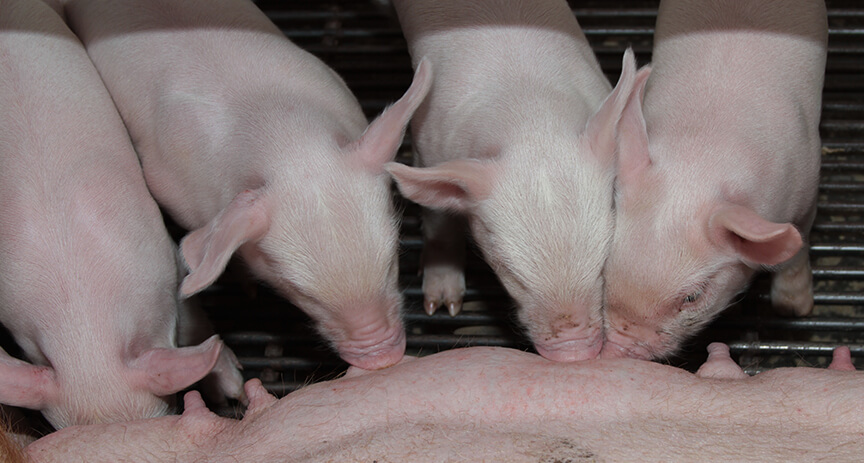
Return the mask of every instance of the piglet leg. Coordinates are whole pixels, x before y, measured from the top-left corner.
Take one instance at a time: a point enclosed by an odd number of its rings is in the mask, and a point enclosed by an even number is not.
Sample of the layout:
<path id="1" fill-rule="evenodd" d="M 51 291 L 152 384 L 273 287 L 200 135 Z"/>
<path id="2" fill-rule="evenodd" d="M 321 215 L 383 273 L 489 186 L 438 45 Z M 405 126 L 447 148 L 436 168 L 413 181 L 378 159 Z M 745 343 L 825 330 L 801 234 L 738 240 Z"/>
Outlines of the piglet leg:
<path id="1" fill-rule="evenodd" d="M 421 259 L 423 278 L 424 308 L 427 314 L 431 315 L 443 304 L 451 316 L 455 316 L 461 309 L 466 287 L 464 273 L 466 246 L 466 228 L 464 218 L 448 213 L 423 209 L 423 220 L 424 246 Z"/>
<path id="2" fill-rule="evenodd" d="M 809 316 L 813 309 L 812 273 L 809 260 L 809 247 L 805 244 L 795 257 L 785 264 L 772 276 L 771 299 L 774 309 L 781 314 L 791 316 Z"/>
<path id="3" fill-rule="evenodd" d="M 232 351 L 226 344 L 222 349 L 215 365 L 211 371 L 202 381 L 202 389 L 206 397 L 218 405 L 226 405 L 226 397 L 234 399 L 246 404 L 248 400 L 244 392 L 244 380 L 239 370 L 243 368 Z M 178 334 L 177 338 L 179 346 L 190 346 L 199 344 L 210 337 L 216 331 L 195 298 L 184 300 L 179 311 Z"/>

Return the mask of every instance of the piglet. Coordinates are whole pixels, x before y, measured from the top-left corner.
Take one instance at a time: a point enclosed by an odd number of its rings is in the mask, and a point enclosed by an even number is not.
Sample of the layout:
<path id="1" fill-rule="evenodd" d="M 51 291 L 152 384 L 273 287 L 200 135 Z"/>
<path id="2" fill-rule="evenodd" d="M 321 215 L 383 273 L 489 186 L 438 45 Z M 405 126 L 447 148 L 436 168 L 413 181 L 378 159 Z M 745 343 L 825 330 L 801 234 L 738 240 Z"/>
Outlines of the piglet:
<path id="1" fill-rule="evenodd" d="M 219 360 L 223 345 L 215 336 L 196 346 L 176 349 L 177 285 L 176 249 L 165 228 L 158 207 L 149 194 L 126 129 L 83 46 L 63 22 L 57 12 L 38 0 L 10 0 L 0 3 L 0 207 L 0 321 L 11 332 L 31 364 L 0 351 L 0 403 L 41 410 L 54 427 L 155 417 L 169 412 L 171 395 L 203 378 Z M 233 378 L 242 389 L 240 373 Z"/>
<path id="2" fill-rule="evenodd" d="M 613 92 L 565 0 L 519 1 L 403 0 L 394 2 L 414 63 L 430 60 L 436 73 L 430 94 L 411 121 L 417 168 L 394 163 L 387 166 L 405 197 L 429 209 L 424 214 L 423 285 L 426 311 L 431 313 L 443 303 L 453 316 L 460 308 L 465 289 L 463 216 L 485 257 L 518 305 L 518 315 L 540 355 L 560 362 L 596 357 L 602 346 L 602 268 L 611 242 L 613 223 L 612 200 L 616 126 L 634 81 L 635 61 L 631 51 L 624 56 L 622 76 Z"/>
<path id="3" fill-rule="evenodd" d="M 616 220 L 613 246 L 604 271 L 607 332 L 602 356 L 663 357 L 673 353 L 684 338 L 694 333 L 722 311 L 761 267 L 774 271 L 771 294 L 773 305 L 786 314 L 807 315 L 813 304 L 807 238 L 815 213 L 820 161 L 820 139 L 818 131 L 826 54 L 827 24 L 825 4 L 819 0 L 695 2 L 683 0 L 663 0 L 658 15 L 652 68 L 641 73 L 622 118 L 618 176 L 615 196 Z"/>
<path id="4" fill-rule="evenodd" d="M 181 251 L 190 271 L 180 290 L 187 297 L 211 285 L 236 251 L 255 274 L 311 316 L 345 361 L 368 370 L 385 367 L 397 362 L 404 353 L 405 337 L 400 312 L 402 297 L 398 288 L 397 223 L 384 164 L 394 158 L 409 119 L 430 88 L 430 68 L 421 65 L 407 94 L 369 125 L 357 101 L 337 74 L 310 54 L 293 45 L 249 0 L 134 1 L 74 0 L 65 6 L 69 21 L 85 45 L 115 101 L 135 143 L 151 193 L 179 224 L 191 231 L 181 242 Z"/>

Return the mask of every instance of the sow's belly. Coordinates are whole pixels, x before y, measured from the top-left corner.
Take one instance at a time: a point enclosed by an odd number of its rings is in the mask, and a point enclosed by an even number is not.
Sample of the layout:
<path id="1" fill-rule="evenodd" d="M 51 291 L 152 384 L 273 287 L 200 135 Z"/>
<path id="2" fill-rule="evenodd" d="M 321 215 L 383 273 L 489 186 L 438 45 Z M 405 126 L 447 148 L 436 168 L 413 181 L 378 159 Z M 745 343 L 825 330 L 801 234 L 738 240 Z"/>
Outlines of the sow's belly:
<path id="1" fill-rule="evenodd" d="M 127 461 L 292 462 L 296 461 L 421 462 L 452 461 L 533 462 L 572 461 L 712 461 L 742 458 L 752 461 L 811 461 L 817 456 L 832 455 L 832 461 L 854 461 L 864 454 L 864 373 L 853 371 L 846 349 L 837 349 L 831 369 L 793 368 L 777 369 L 752 377 L 741 374 L 722 345 L 715 345 L 707 365 L 696 375 L 673 367 L 632 359 L 605 359 L 566 364 L 550 362 L 536 355 L 504 348 L 478 347 L 446 351 L 373 372 L 352 369 L 341 379 L 310 385 L 279 400 L 267 393 L 256 379 L 245 384 L 251 405 L 242 421 L 219 417 L 207 410 L 196 391 L 187 394 L 184 414 L 111 425 L 73 426 L 42 438 L 25 449 L 33 461 Z"/>

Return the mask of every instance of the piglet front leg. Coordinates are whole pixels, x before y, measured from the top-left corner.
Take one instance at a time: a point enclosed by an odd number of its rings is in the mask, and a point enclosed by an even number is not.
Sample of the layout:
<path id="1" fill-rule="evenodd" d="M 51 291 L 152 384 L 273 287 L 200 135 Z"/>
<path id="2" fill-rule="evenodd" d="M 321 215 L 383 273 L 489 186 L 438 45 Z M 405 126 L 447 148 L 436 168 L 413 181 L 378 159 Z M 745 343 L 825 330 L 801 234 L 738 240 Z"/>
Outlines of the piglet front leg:
<path id="1" fill-rule="evenodd" d="M 771 301 L 775 310 L 782 315 L 795 316 L 806 316 L 811 314 L 814 305 L 812 281 L 812 272 L 809 260 L 809 247 L 805 245 L 792 259 L 772 275 L 771 294 Z"/>
<path id="2" fill-rule="evenodd" d="M 234 399 L 248 405 L 248 400 L 244 392 L 244 380 L 240 371 L 242 366 L 231 349 L 226 344 L 221 351 L 215 365 L 208 375 L 202 381 L 202 390 L 207 398 L 216 404 L 222 406 L 227 405 L 226 398 Z M 211 336 L 216 331 L 202 309 L 197 299 L 192 298 L 181 302 L 178 312 L 179 317 L 177 340 L 179 346 L 190 346 L 200 344 Z"/>

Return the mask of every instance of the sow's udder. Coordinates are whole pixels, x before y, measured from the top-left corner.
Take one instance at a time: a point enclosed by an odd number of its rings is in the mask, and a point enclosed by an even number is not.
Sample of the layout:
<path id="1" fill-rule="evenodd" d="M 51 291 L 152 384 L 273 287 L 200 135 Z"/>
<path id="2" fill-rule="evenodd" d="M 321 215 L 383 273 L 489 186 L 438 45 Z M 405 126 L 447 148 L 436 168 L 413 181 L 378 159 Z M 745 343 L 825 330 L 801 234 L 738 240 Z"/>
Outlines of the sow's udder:
<path id="1" fill-rule="evenodd" d="M 838 349 L 831 369 L 793 368 L 773 370 L 753 377 L 741 376 L 722 345 L 714 345 L 709 365 L 698 376 L 669 366 L 632 359 L 602 359 L 570 364 L 555 363 L 528 353 L 508 349 L 480 347 L 448 351 L 400 363 L 384 370 L 365 372 L 355 368 L 341 379 L 311 385 L 278 400 L 267 393 L 256 379 L 245 384 L 251 406 L 241 421 L 215 416 L 205 408 L 196 391 L 187 394 L 185 414 L 120 424 L 69 427 L 39 440 L 26 448 L 34 461 L 250 461 L 350 461 L 409 462 L 462 461 L 530 462 L 545 461 L 714 461 L 764 455 L 772 461 L 809 461 L 829 453 L 834 461 L 857 461 L 864 452 L 864 373 L 851 371 L 848 350 Z"/>

